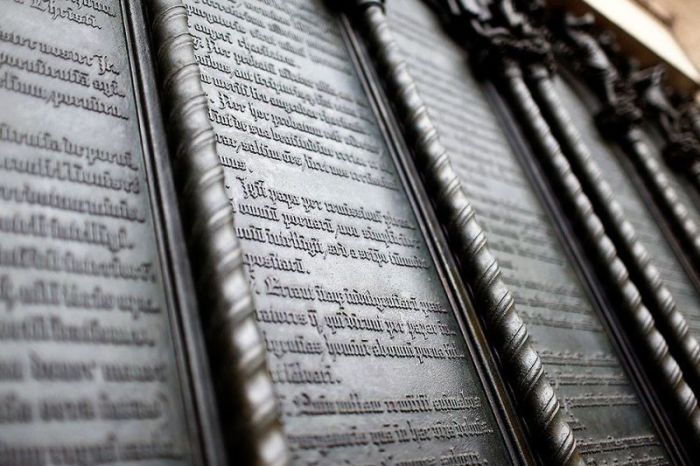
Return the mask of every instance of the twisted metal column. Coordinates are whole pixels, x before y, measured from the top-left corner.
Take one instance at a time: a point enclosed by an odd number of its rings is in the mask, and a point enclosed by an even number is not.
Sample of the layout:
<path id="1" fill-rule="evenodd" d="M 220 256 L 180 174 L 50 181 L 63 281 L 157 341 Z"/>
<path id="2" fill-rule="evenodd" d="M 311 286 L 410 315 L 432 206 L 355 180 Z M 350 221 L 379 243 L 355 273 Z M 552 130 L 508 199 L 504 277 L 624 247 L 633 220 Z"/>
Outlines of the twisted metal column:
<path id="1" fill-rule="evenodd" d="M 642 135 L 642 130 L 634 124 L 617 141 L 623 148 L 651 193 L 656 200 L 678 235 L 686 251 L 696 272 L 700 274 L 700 227 L 690 217 L 687 208 L 681 200 L 660 167 L 659 163 L 651 153 L 648 145 Z"/>
<path id="2" fill-rule="evenodd" d="M 450 244 L 458 259 L 462 277 L 472 289 L 475 307 L 485 324 L 491 342 L 498 354 L 503 375 L 513 393 L 517 407 L 545 464 L 552 465 L 584 465 L 583 461 L 577 450 L 572 430 L 565 421 L 554 391 L 545 378 L 540 358 L 531 345 L 526 325 L 517 314 L 513 297 L 503 281 L 498 263 L 487 247 L 485 233 L 476 221 L 474 210 L 465 195 L 449 161 L 447 152 L 440 142 L 393 37 L 380 1 L 358 0 L 355 14 L 386 88 L 391 95 L 413 153 L 414 158 L 433 201 L 438 217 L 447 231 Z"/>
<path id="3" fill-rule="evenodd" d="M 547 72 L 540 68 L 531 73 L 530 87 L 537 100 L 544 115 L 562 147 L 563 153 L 567 158 L 588 196 L 595 206 L 596 211 L 606 224 L 607 231 L 618 247 L 619 252 L 627 266 L 633 274 L 637 286 L 646 291 L 645 296 L 648 300 L 656 322 L 661 332 L 665 337 L 689 384 L 697 395 L 700 391 L 700 346 L 697 341 L 691 334 L 685 318 L 678 310 L 673 296 L 664 284 L 656 267 L 652 264 L 647 250 L 639 241 L 633 226 L 626 218 L 621 207 L 583 140 L 554 87 L 553 83 Z"/>
<path id="4" fill-rule="evenodd" d="M 509 60 L 505 64 L 504 85 L 514 109 L 534 148 L 534 152 L 548 171 L 562 201 L 569 207 L 582 235 L 590 246 L 592 257 L 604 281 L 610 284 L 608 288 L 618 303 L 619 316 L 624 325 L 629 325 L 629 333 L 635 341 L 643 359 L 653 371 L 654 382 L 663 388 L 662 393 L 677 416 L 683 423 L 689 438 L 700 445 L 700 411 L 695 395 L 684 379 L 681 369 L 671 355 L 666 341 L 656 328 L 654 319 L 642 301 L 641 295 L 629 276 L 627 269 L 618 256 L 616 248 L 606 233 L 588 198 L 584 193 L 580 184 L 547 124 L 525 82 L 520 67 Z"/>
<path id="5" fill-rule="evenodd" d="M 252 297 L 243 268 L 241 248 L 234 229 L 232 211 L 223 182 L 224 176 L 215 147 L 215 135 L 208 116 L 208 102 L 201 85 L 199 66 L 195 59 L 193 41 L 188 29 L 186 11 L 180 0 L 148 0 L 145 5 L 149 8 L 162 99 L 170 145 L 180 184 L 180 203 L 191 223 L 187 229 L 188 243 L 195 271 L 200 305 L 205 323 L 213 375 L 215 379 L 225 439 L 229 452 L 229 461 L 268 466 L 286 465 L 289 459 L 280 420 L 277 400 L 266 364 L 264 344 L 254 319 Z"/>

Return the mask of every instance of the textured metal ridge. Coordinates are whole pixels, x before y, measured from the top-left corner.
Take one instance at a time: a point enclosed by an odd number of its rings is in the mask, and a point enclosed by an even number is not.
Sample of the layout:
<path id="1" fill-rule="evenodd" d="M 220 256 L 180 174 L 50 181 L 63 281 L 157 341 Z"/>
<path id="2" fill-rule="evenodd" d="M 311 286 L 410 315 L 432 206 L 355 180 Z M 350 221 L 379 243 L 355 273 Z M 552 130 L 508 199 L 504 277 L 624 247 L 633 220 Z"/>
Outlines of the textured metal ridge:
<path id="1" fill-rule="evenodd" d="M 521 124 L 530 137 L 530 141 L 535 147 L 535 152 L 543 164 L 551 174 L 550 179 L 555 183 L 559 196 L 571 211 L 582 235 L 590 246 L 590 251 L 603 280 L 609 284 L 608 288 L 619 304 L 618 314 L 625 326 L 629 326 L 629 333 L 635 341 L 638 350 L 653 372 L 655 384 L 661 386 L 677 416 L 684 422 L 688 434 L 696 443 L 700 442 L 700 411 L 696 397 L 684 379 L 679 365 L 671 355 L 667 343 L 655 326 L 655 321 L 643 302 L 639 291 L 631 280 L 627 269 L 621 260 L 613 243 L 607 235 L 601 221 L 594 211 L 590 201 L 583 191 L 580 182 L 573 173 L 570 165 L 549 128 L 525 82 L 520 67 L 513 62 L 507 62 L 505 66 L 505 82 L 512 106 L 518 115 Z"/>
<path id="2" fill-rule="evenodd" d="M 235 234 L 232 211 L 223 182 L 223 173 L 215 147 L 215 135 L 208 117 L 208 103 L 201 85 L 199 67 L 195 59 L 193 41 L 188 31 L 186 11 L 180 0 L 148 0 L 158 75 L 170 148 L 177 174 L 181 207 L 187 212 L 187 241 L 193 264 L 212 368 L 216 386 L 225 440 L 231 461 L 260 465 L 283 465 L 288 463 L 288 454 L 279 416 L 278 403 L 266 364 L 264 343 L 253 317 L 253 300 L 243 268 L 240 244 Z"/>
<path id="3" fill-rule="evenodd" d="M 460 273 L 472 290 L 477 311 L 485 323 L 490 342 L 496 348 L 503 375 L 514 397 L 519 412 L 526 424 L 545 465 L 585 465 L 577 449 L 573 433 L 565 420 L 554 391 L 545 378 L 541 360 L 531 345 L 526 325 L 517 314 L 513 297 L 501 277 L 500 267 L 488 248 L 485 233 L 475 219 L 475 212 L 463 191 L 449 160 L 446 150 L 439 139 L 393 37 L 380 2 L 360 1 L 356 16 L 377 67 L 395 106 L 427 189 L 433 201 L 438 217 L 448 233 L 448 239 L 460 265 Z"/>
<path id="4" fill-rule="evenodd" d="M 649 145 L 644 139 L 640 122 L 644 114 L 643 107 L 654 107 L 657 113 L 667 111 L 664 101 L 671 106 L 659 85 L 662 75 L 657 71 L 629 72 L 624 64 L 626 60 L 620 53 L 615 41 L 591 30 L 595 19 L 589 15 L 578 18 L 570 14 L 560 17 L 553 17 L 547 24 L 556 44 L 556 49 L 565 61 L 573 66 L 575 72 L 581 73 L 587 86 L 597 97 L 602 107 L 595 119 L 598 129 L 603 136 L 615 141 L 625 152 L 682 244 L 696 272 L 700 273 L 700 225 L 696 225 L 688 216 L 688 209 L 679 198 L 668 178 L 661 170 L 660 164 L 651 153 Z M 667 149 L 674 147 L 678 149 L 687 146 L 681 141 L 687 139 L 684 135 L 674 144 L 670 144 Z M 678 163 L 688 155 L 686 149 L 679 151 L 685 155 L 671 157 Z M 666 156 L 676 151 L 672 150 Z"/>
<path id="5" fill-rule="evenodd" d="M 698 265 L 699 252 L 698 231 L 665 175 L 660 170 L 660 165 L 649 151 L 649 146 L 642 138 L 643 134 L 639 125 L 643 113 L 639 105 L 640 97 L 635 89 L 641 83 L 647 83 L 644 99 L 648 99 L 657 112 L 665 111 L 664 98 L 657 82 L 662 75 L 658 71 L 629 74 L 625 75 L 618 70 L 624 60 L 617 52 L 615 43 L 599 34 L 593 33 L 590 28 L 594 21 L 593 17 L 576 18 L 570 15 L 553 19 L 550 28 L 557 40 L 558 50 L 574 64 L 577 72 L 583 73 L 585 83 L 598 98 L 603 107 L 595 118 L 598 130 L 604 137 L 615 140 L 625 151 L 651 193 L 656 199 L 684 246 L 694 266 Z M 674 352 L 681 356 L 680 361 L 690 375 L 688 379 L 697 392 L 697 380 L 698 366 L 692 362 L 692 348 L 682 349 L 687 342 L 674 341 L 671 337 Z M 674 146 L 675 160 L 684 159 L 692 147 L 682 142 L 686 137 L 677 138 L 678 144 L 667 146 L 666 150 Z M 670 336 L 669 328 L 664 328 L 667 322 L 660 319 L 660 329 Z M 676 331 L 683 325 L 678 324 Z M 668 322 L 673 328 L 674 322 Z"/>
<path id="6" fill-rule="evenodd" d="M 694 390 L 696 394 L 700 393 L 700 346 L 697 341 L 691 334 L 684 316 L 678 311 L 674 298 L 662 281 L 658 270 L 652 263 L 646 248 L 639 241 L 633 226 L 626 218 L 621 207 L 583 140 L 556 91 L 551 79 L 543 69 L 531 74 L 531 88 L 545 116 L 583 187 L 609 232 L 613 232 L 613 241 L 619 238 L 618 249 L 626 251 L 629 260 L 626 265 L 632 270 L 636 270 L 639 280 L 637 286 L 648 291 L 645 295 L 650 301 L 650 307 L 661 333 L 665 336 L 674 356 L 678 361 L 689 384 Z"/>
<path id="7" fill-rule="evenodd" d="M 625 133 L 619 141 L 653 196 L 658 202 L 666 217 L 671 223 L 683 243 L 685 251 L 690 257 L 695 270 L 700 274 L 700 228 L 689 216 L 688 209 L 679 197 L 669 181 L 668 177 L 662 170 L 659 163 L 650 152 L 650 148 L 643 138 L 641 130 L 638 126 L 633 126 Z"/>

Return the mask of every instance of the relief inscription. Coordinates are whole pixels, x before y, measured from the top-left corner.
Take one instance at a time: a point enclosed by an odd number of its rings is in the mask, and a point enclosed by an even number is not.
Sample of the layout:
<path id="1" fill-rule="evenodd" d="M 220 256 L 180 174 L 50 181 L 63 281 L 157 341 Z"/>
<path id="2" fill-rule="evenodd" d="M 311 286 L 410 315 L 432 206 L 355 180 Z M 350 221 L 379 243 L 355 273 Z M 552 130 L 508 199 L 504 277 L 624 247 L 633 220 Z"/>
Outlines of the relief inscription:
<path id="1" fill-rule="evenodd" d="M 559 80 L 555 82 L 558 93 L 572 116 L 576 119 L 581 136 L 591 150 L 591 155 L 599 165 L 607 181 L 614 187 L 616 197 L 623 209 L 624 214 L 633 225 L 641 242 L 649 252 L 652 262 L 658 269 L 663 282 L 671 292 L 679 310 L 685 317 L 691 332 L 696 338 L 700 338 L 700 295 L 654 217 L 642 197 L 621 159 L 624 155 L 606 143 L 599 135 L 592 120 L 592 116 L 596 110 L 594 106 L 587 107 L 584 102 L 594 102 L 593 97 L 587 94 L 584 88 L 571 84 L 564 80 Z M 655 146 L 651 145 L 652 153 Z"/>
<path id="2" fill-rule="evenodd" d="M 0 0 L 0 107 L 14 110 L 0 114 L 0 464 L 17 466 L 71 464 L 193 464 L 171 321 L 169 301 L 164 289 L 157 241 L 121 7 L 119 1 Z"/>
<path id="3" fill-rule="evenodd" d="M 669 462 L 647 414 L 617 356 L 604 327 L 559 240 L 549 217 L 531 185 L 529 179 L 510 148 L 505 135 L 479 84 L 470 74 L 467 57 L 442 31 L 440 23 L 432 12 L 416 0 L 402 2 L 400 10 L 390 1 L 387 6 L 390 24 L 443 143 L 452 155 L 452 163 L 477 213 L 478 220 L 488 233 L 489 245 L 502 267 L 504 279 L 513 292 L 519 313 L 527 323 L 533 342 L 543 361 L 546 373 L 576 434 L 579 448 L 588 464 L 662 465 Z"/>
<path id="4" fill-rule="evenodd" d="M 416 219 L 343 40 L 340 23 L 319 0 L 261 1 L 185 0 L 189 21 L 218 148 L 256 308 L 255 316 L 264 336 L 271 373 L 281 404 L 285 429 L 294 464 L 459 464 L 464 465 L 509 464 L 493 414 Z"/>

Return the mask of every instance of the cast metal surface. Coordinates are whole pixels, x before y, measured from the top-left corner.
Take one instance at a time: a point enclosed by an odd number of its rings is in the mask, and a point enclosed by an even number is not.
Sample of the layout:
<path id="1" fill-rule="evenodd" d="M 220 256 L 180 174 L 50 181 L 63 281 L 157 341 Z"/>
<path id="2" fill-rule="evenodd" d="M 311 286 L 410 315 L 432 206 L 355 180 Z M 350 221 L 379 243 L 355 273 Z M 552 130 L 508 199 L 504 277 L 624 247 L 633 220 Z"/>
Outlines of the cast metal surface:
<path id="1" fill-rule="evenodd" d="M 174 201 L 161 188 L 169 182 L 153 161 L 147 119 L 141 106 L 143 98 L 125 4 L 117 1 L 75 12 L 70 1 L 3 1 L 0 7 L 2 74 L 0 78 L 0 198 L 0 381 L 2 385 L 0 463 L 8 465 L 87 463 L 192 465 L 202 463 L 196 407 L 191 397 L 188 361 L 201 355 L 183 352 L 192 347 L 183 340 L 178 314 L 184 307 L 173 287 L 188 281 L 167 256 L 177 253 L 168 240 L 172 232 L 162 218 Z"/>
<path id="2" fill-rule="evenodd" d="M 552 78 L 553 62 L 539 1 L 433 0 L 455 29 L 465 52 L 445 35 L 430 11 L 414 0 L 393 0 L 388 15 L 381 0 L 346 1 L 347 18 L 319 0 L 229 2 L 190 0 L 87 2 L 74 10 L 75 0 L 0 0 L 0 103 L 13 111 L 0 114 L 0 363 L 0 463 L 10 466 L 72 462 L 182 465 L 227 464 L 528 464 L 533 461 L 511 407 L 511 397 L 542 464 L 577 465 L 592 461 L 619 461 L 617 450 L 633 451 L 625 459 L 667 464 L 665 434 L 656 436 L 647 389 L 630 382 L 607 321 L 595 309 L 600 305 L 555 207 L 541 172 L 528 165 L 525 144 L 492 85 L 501 85 L 543 167 L 615 300 L 617 315 L 634 339 L 634 350 L 647 365 L 692 443 L 700 444 L 699 409 L 640 295 L 544 119 L 549 117 L 579 176 L 614 233 L 662 326 L 696 382 L 700 351 L 687 326 L 564 111 L 540 113 L 522 75 L 523 68 L 533 80 L 536 97 L 550 110 L 560 104 Z M 690 117 L 674 111 L 660 98 L 657 73 L 636 74 L 637 95 L 574 22 L 566 32 L 607 105 L 598 120 L 624 136 L 657 188 L 699 265 L 700 235 L 645 153 L 635 96 L 658 121 L 668 160 L 693 172 L 699 152 Z M 381 90 L 377 71 L 404 130 L 405 142 Z M 455 62 L 437 72 L 450 59 L 470 61 L 472 73 Z M 479 209 L 486 231 L 476 222 L 472 200 Z M 438 218 L 460 267 L 449 252 Z"/>
<path id="3" fill-rule="evenodd" d="M 512 464 L 483 371 L 440 276 L 418 219 L 359 78 L 337 16 L 320 1 L 222 4 L 186 0 L 187 28 L 194 45 L 194 55 L 187 55 L 191 80 L 201 82 L 203 97 L 197 84 L 197 107 L 213 128 L 208 161 L 222 165 L 228 205 L 220 204 L 221 211 L 233 212 L 247 279 L 252 291 L 253 311 L 276 394 L 292 463 L 369 464 L 429 461 Z M 264 27 L 273 20 L 275 28 Z"/>
<path id="4" fill-rule="evenodd" d="M 534 141 L 538 146 L 538 155 L 547 154 L 551 171 L 559 171 L 562 175 L 553 178 L 561 187 L 562 192 L 568 192 L 570 202 L 588 240 L 595 252 L 594 259 L 599 263 L 601 271 L 607 275 L 606 279 L 615 284 L 611 289 L 626 316 L 621 316 L 623 321 L 636 327 L 630 332 L 635 343 L 635 350 L 643 354 L 642 358 L 655 376 L 662 377 L 666 387 L 660 394 L 662 398 L 667 398 L 674 416 L 679 416 L 686 426 L 680 431 L 690 439 L 691 451 L 700 436 L 700 413 L 694 393 L 685 382 L 679 367 L 669 353 L 667 344 L 660 333 L 654 328 L 654 320 L 642 301 L 640 294 L 630 279 L 624 264 L 617 257 L 614 246 L 605 233 L 596 216 L 585 212 L 591 208 L 576 201 L 576 190 L 580 191 L 580 186 L 566 186 L 566 171 L 570 171 L 557 143 L 544 123 Z M 599 125 L 614 125 L 614 130 L 607 129 L 608 135 L 628 134 L 629 127 L 633 125 L 639 114 L 632 102 L 633 95 L 626 84 L 620 81 L 615 70 L 601 71 L 604 55 L 600 47 L 596 47 L 595 40 L 579 29 L 570 43 L 578 44 L 574 51 L 582 55 L 581 63 L 592 77 L 609 84 L 594 86 L 602 96 L 608 91 L 613 92 L 614 99 L 598 116 Z M 519 104 L 526 103 L 528 99 L 518 79 L 511 79 L 513 101 Z M 523 125 L 531 130 L 537 129 L 533 121 L 533 115 L 525 110 L 529 107 L 537 107 L 533 104 L 521 108 Z M 575 22 L 567 21 L 567 26 Z"/>
<path id="5" fill-rule="evenodd" d="M 244 272 L 241 246 L 234 230 L 231 206 L 224 187 L 224 177 L 215 146 L 215 136 L 208 114 L 208 99 L 202 88 L 199 69 L 194 53 L 193 39 L 188 30 L 187 11 L 180 0 L 151 0 L 146 3 L 150 13 L 158 75 L 171 151 L 179 178 L 181 204 L 189 219 L 188 244 L 193 263 L 210 351 L 213 376 L 216 380 L 221 421 L 230 458 L 247 464 L 282 465 L 289 462 L 285 439 L 281 429 L 278 405 L 265 359 L 265 345 L 254 318 L 253 301 Z"/>
<path id="6" fill-rule="evenodd" d="M 580 230 L 589 251 L 591 260 L 598 268 L 616 305 L 615 318 L 619 318 L 634 346 L 635 351 L 655 383 L 663 383 L 664 388 L 657 391 L 671 415 L 665 422 L 666 428 L 675 427 L 677 420 L 684 424 L 677 432 L 690 444 L 689 451 L 693 451 L 695 445 L 700 437 L 700 413 L 695 395 L 684 379 L 680 367 L 670 353 L 667 342 L 655 326 L 653 317 L 645 305 L 636 286 L 630 278 L 626 265 L 622 262 L 612 241 L 607 235 L 601 222 L 581 187 L 560 147 L 539 110 L 522 77 L 522 73 L 516 66 L 506 63 L 506 81 L 511 104 L 515 109 L 537 155 L 550 174 L 550 178 L 563 202 L 571 211 L 571 215 Z M 597 87 L 603 94 L 611 90 L 616 93 L 621 87 L 613 72 L 602 72 L 604 54 L 595 48 L 593 44 L 580 29 L 571 41 L 578 45 L 577 52 L 587 58 L 583 61 L 591 75 L 599 77 L 605 84 Z M 620 129 L 635 118 L 635 109 L 628 96 L 620 91 L 616 106 L 610 105 L 599 119 L 599 124 L 604 121 L 611 123 Z M 546 76 L 548 70 L 531 64 L 527 70 L 536 76 Z"/>
<path id="7" fill-rule="evenodd" d="M 633 281 L 640 288 L 660 330 L 667 340 L 674 356 L 678 360 L 690 385 L 697 392 L 700 387 L 700 347 L 690 331 L 684 315 L 680 312 L 673 297 L 653 263 L 645 246 L 639 239 L 634 226 L 627 220 L 624 210 L 613 194 L 611 187 L 603 176 L 597 164 L 568 112 L 568 106 L 561 101 L 552 78 L 546 73 L 536 70 L 530 76 L 531 88 L 573 169 L 606 226 L 607 231 L 615 243 L 621 256 L 633 275 Z M 608 102 L 617 106 L 624 100 L 616 96 L 618 75 L 602 49 L 593 38 L 581 31 L 570 32 L 569 36 L 576 37 L 577 44 L 585 44 L 587 68 L 599 95 L 605 95 Z M 662 252 L 658 252 L 674 261 L 673 251 L 668 257 L 668 249 Z M 682 293 L 696 293 L 691 287 Z M 692 307 L 688 312 L 693 316 Z M 647 229 L 655 227 L 651 224 Z"/>
<path id="8" fill-rule="evenodd" d="M 622 147 L 657 203 L 672 226 L 696 271 L 700 269 L 700 233 L 697 213 L 692 211 L 693 207 L 674 181 L 661 164 L 661 154 L 655 154 L 655 143 L 641 124 L 643 114 L 636 104 L 636 95 L 632 86 L 614 64 L 593 32 L 592 18 L 576 19 L 570 15 L 566 16 L 570 19 L 553 23 L 553 29 L 559 32 L 558 37 L 563 40 L 560 49 L 563 55 L 563 60 L 571 64 L 586 78 L 586 82 L 599 100 L 602 107 L 596 116 L 598 127 L 604 136 L 614 141 Z"/>
<path id="9" fill-rule="evenodd" d="M 479 105 L 479 100 L 475 97 L 478 93 L 470 90 L 470 84 L 460 87 L 465 96 L 460 96 L 457 90 L 452 97 L 445 97 L 445 88 L 454 87 L 452 83 L 467 82 L 471 81 L 462 74 L 457 75 L 446 73 L 438 64 L 440 58 L 422 58 L 417 52 L 412 52 L 418 43 L 430 42 L 426 36 L 420 39 L 419 28 L 406 20 L 400 22 L 396 29 L 398 31 L 410 31 L 407 33 L 416 43 L 406 46 L 409 56 L 415 55 L 412 60 L 414 64 L 429 61 L 430 65 L 419 67 L 415 70 L 415 76 L 419 76 L 419 81 L 423 85 L 418 88 L 431 98 L 429 108 L 435 111 L 434 116 L 440 124 L 438 129 L 443 135 L 456 132 L 460 121 L 464 122 L 465 135 L 459 138 L 461 145 L 452 140 L 452 163 L 463 167 L 470 166 L 461 171 L 464 185 L 471 195 L 478 199 L 479 212 L 487 214 L 484 222 L 487 226 L 497 224 L 495 232 L 491 232 L 491 238 L 499 239 L 499 233 L 513 227 L 507 223 L 499 224 L 497 218 L 504 216 L 512 216 L 511 212 L 517 212 L 515 206 L 505 207 L 499 209 L 495 207 L 501 199 L 508 199 L 509 191 L 513 189 L 509 184 L 522 185 L 523 181 L 515 182 L 512 178 L 509 183 L 496 180 L 506 176 L 506 172 L 503 166 L 499 166 L 499 174 L 497 179 L 491 180 L 488 176 L 488 171 L 479 173 L 496 160 L 497 155 L 489 145 L 500 139 L 497 135 L 489 136 L 484 135 L 487 131 L 484 122 L 489 120 L 482 112 L 489 109 L 482 110 L 484 104 Z M 581 448 L 587 456 L 599 454 L 596 445 L 598 440 L 605 442 L 609 435 L 619 435 L 622 442 L 637 429 L 646 434 L 653 440 L 648 445 L 649 449 L 647 453 L 654 455 L 660 455 L 659 459 L 664 462 L 662 450 L 655 447 L 659 445 L 659 438 L 655 437 L 654 430 L 648 418 L 644 421 L 632 421 L 633 415 L 629 413 L 614 416 L 617 421 L 616 425 L 600 424 L 600 415 L 595 415 L 589 410 L 570 409 L 581 420 L 576 427 L 580 428 L 586 424 L 590 427 L 585 433 L 590 436 Z M 564 339 L 563 348 L 567 347 L 573 353 L 577 347 L 575 341 L 581 343 L 580 349 L 589 350 L 607 348 L 612 351 L 610 344 L 597 341 L 585 343 L 595 329 L 582 326 L 573 327 L 581 323 L 566 317 L 560 316 L 556 313 L 549 314 L 543 311 L 534 313 L 527 309 L 525 318 L 531 328 L 531 332 L 552 324 L 560 319 L 559 326 L 569 325 L 571 330 L 578 330 L 571 332 L 568 340 Z M 527 266 L 517 266 L 527 262 L 523 255 L 519 257 L 513 246 L 506 246 L 504 241 L 503 249 L 497 248 L 497 256 L 503 257 L 511 270 L 514 266 L 519 270 L 519 274 L 515 274 L 509 277 L 512 283 L 524 283 L 527 279 L 537 281 L 538 273 L 528 279 L 527 269 L 537 269 L 539 274 L 544 274 L 546 269 L 544 264 L 538 266 L 534 264 Z M 521 28 L 509 43 L 519 45 L 506 48 L 498 48 L 493 51 L 482 52 L 493 57 L 498 57 L 502 60 L 507 60 L 508 54 L 520 48 L 530 50 L 537 49 L 546 54 L 546 49 L 539 46 L 528 46 L 523 44 L 528 41 L 530 36 L 538 32 L 532 28 Z M 524 119 L 533 124 L 524 124 L 527 133 L 542 136 L 546 130 L 546 124 L 537 110 L 532 99 L 524 101 L 527 115 Z M 557 341 L 555 331 L 537 333 L 537 346 L 542 350 L 550 354 L 562 347 L 562 341 Z M 454 25 L 454 29 L 459 29 L 459 36 L 467 46 L 473 45 L 470 39 L 471 33 L 464 34 L 464 27 L 465 21 L 461 21 Z M 526 286 L 514 285 L 516 289 L 516 302 L 526 296 L 537 296 Z M 560 277 L 567 277 L 566 272 L 552 275 L 558 280 L 563 280 L 562 284 L 576 283 L 576 279 L 569 275 L 568 280 Z M 465 110 L 456 117 L 451 116 L 459 110 L 456 102 L 464 98 L 468 99 L 469 104 L 465 106 Z M 485 197 L 489 196 L 489 189 L 504 189 L 501 193 L 489 202 L 484 202 Z M 572 178 L 569 170 L 568 174 L 560 172 L 554 174 L 554 178 L 562 178 L 566 180 L 564 184 L 571 183 Z M 430 44 L 429 49 L 442 50 L 441 54 L 447 53 L 442 42 Z M 586 200 L 584 196 L 579 196 L 580 192 L 576 192 L 573 204 L 579 204 Z M 481 165 L 464 160 L 464 156 L 481 160 Z M 517 195 L 513 194 L 513 202 L 523 202 L 523 194 Z M 600 322 L 593 312 L 588 319 L 592 322 Z M 637 409 L 637 414 L 644 420 L 645 416 L 644 409 Z M 525 63 L 531 64 L 533 55 L 525 55 Z M 478 113 L 480 117 L 472 119 L 468 117 L 469 112 Z M 587 314 L 582 310 L 586 307 L 580 303 L 571 307 L 581 308 L 580 313 Z M 508 20 L 508 24 L 521 24 L 519 19 Z M 453 55 L 449 58 L 453 61 L 459 61 L 459 55 Z M 530 95 L 529 94 L 514 96 L 522 100 Z M 472 145 L 479 147 L 478 152 L 468 149 Z M 576 388 L 563 389 L 564 393 L 569 393 Z M 622 266 L 621 262 L 617 258 L 614 266 Z M 479 66 L 480 62 L 471 59 L 472 64 Z M 470 128 L 475 125 L 479 128 L 472 133 Z M 538 154 L 542 153 L 541 146 L 536 146 Z M 474 47 L 478 50 L 484 45 L 477 41 L 480 45 Z M 478 75 L 483 76 L 486 70 L 481 70 Z M 568 397 L 560 392 L 560 396 L 568 400 Z M 628 280 L 623 275 L 622 279 L 626 284 Z M 610 268 L 610 264 L 605 263 L 603 267 Z M 542 41 L 532 41 L 536 44 L 542 44 Z M 422 56 L 429 56 L 424 50 Z M 608 457 L 607 461 L 612 461 L 613 457 Z M 499 214 L 495 215 L 494 210 L 498 210 Z M 404 114 L 403 108 L 398 113 Z M 426 32 L 422 30 L 422 35 L 425 36 Z M 492 73 L 498 69 L 490 69 Z M 504 156 L 500 153 L 498 159 Z M 555 234 L 550 231 L 550 237 Z M 555 161 L 560 164 L 561 159 Z M 594 383 L 592 376 L 590 383 Z M 499 159 L 500 164 L 505 163 Z M 602 234 L 602 229 L 597 232 Z M 415 15 L 420 18 L 423 15 Z M 601 405 L 606 404 L 602 400 Z M 591 414 L 592 418 L 586 417 Z M 494 65 L 499 62 L 495 60 Z M 556 279 L 551 277 L 550 281 Z M 545 315 L 536 316 L 541 313 Z M 495 72 L 496 77 L 500 76 Z M 634 394 L 634 389 L 630 392 Z M 582 418 L 580 413 L 584 413 Z M 548 142 L 552 142 L 551 138 Z"/>
<path id="10" fill-rule="evenodd" d="M 683 423 L 691 439 L 700 439 L 700 411 L 694 394 L 685 381 L 681 369 L 671 355 L 666 341 L 656 328 L 654 318 L 644 304 L 637 288 L 631 280 L 626 267 L 619 257 L 615 246 L 606 233 L 602 223 L 596 214 L 589 200 L 584 193 L 578 180 L 573 174 L 569 164 L 548 127 L 526 85 L 519 69 L 510 67 L 508 80 L 510 95 L 517 104 L 521 117 L 521 122 L 536 143 L 535 152 L 554 175 L 551 179 L 563 198 L 563 202 L 571 211 L 572 217 L 588 246 L 592 262 L 596 264 L 604 282 L 614 299 L 617 316 L 624 324 L 634 343 L 636 354 L 645 363 L 645 369 L 651 373 L 656 383 L 663 386 L 661 395 L 669 398 L 670 406 Z"/>
<path id="11" fill-rule="evenodd" d="M 471 286 L 477 311 L 485 322 L 489 336 L 500 357 L 503 370 L 523 417 L 530 430 L 542 457 L 551 464 L 584 464 L 575 447 L 572 431 L 564 419 L 556 395 L 544 376 L 541 360 L 530 344 L 526 326 L 516 312 L 513 298 L 502 279 L 498 264 L 486 245 L 486 235 L 474 218 L 474 212 L 453 170 L 446 150 L 440 141 L 405 64 L 387 21 L 382 2 L 361 2 L 353 13 L 358 27 L 363 32 L 380 74 L 384 77 L 388 93 L 392 96 L 419 169 L 423 174 L 426 186 L 433 200 L 439 218 L 447 230 L 449 240 L 457 253 L 462 275 L 467 283 Z"/>

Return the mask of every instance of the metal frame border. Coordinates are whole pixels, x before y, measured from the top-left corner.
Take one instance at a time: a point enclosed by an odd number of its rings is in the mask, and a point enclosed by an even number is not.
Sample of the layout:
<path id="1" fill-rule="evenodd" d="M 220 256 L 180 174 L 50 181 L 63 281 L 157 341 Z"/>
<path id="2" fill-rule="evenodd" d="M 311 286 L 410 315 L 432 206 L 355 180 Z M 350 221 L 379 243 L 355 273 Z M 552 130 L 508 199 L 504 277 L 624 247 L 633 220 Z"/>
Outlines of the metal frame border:
<path id="1" fill-rule="evenodd" d="M 393 98 L 415 161 L 424 178 L 424 184 L 433 201 L 437 216 L 447 231 L 448 239 L 458 259 L 461 276 L 472 289 L 475 306 L 486 326 L 487 332 L 499 357 L 502 371 L 513 393 L 519 411 L 524 420 L 545 464 L 570 465 L 584 465 L 583 460 L 577 450 L 572 430 L 565 420 L 554 391 L 545 378 L 541 360 L 531 345 L 525 324 L 517 314 L 513 297 L 503 281 L 498 263 L 487 247 L 485 233 L 475 219 L 474 210 L 463 191 L 449 160 L 447 152 L 440 142 L 415 85 L 401 57 L 386 18 L 382 0 L 358 0 L 352 2 L 350 14 L 366 41 L 389 95 Z"/>
<path id="2" fill-rule="evenodd" d="M 235 233 L 232 210 L 223 183 L 224 176 L 215 147 L 215 135 L 208 116 L 208 102 L 200 82 L 199 66 L 195 58 L 192 38 L 188 30 L 186 9 L 180 0 L 147 0 L 144 4 L 147 10 L 159 86 L 162 100 L 171 156 L 179 189 L 180 207 L 187 213 L 186 237 L 192 262 L 208 347 L 212 374 L 218 397 L 219 418 L 229 462 L 272 466 L 289 464 L 289 455 L 281 423 L 278 402 L 266 362 L 265 346 L 253 315 L 254 311 L 252 297 L 244 271 L 240 243 Z"/>

